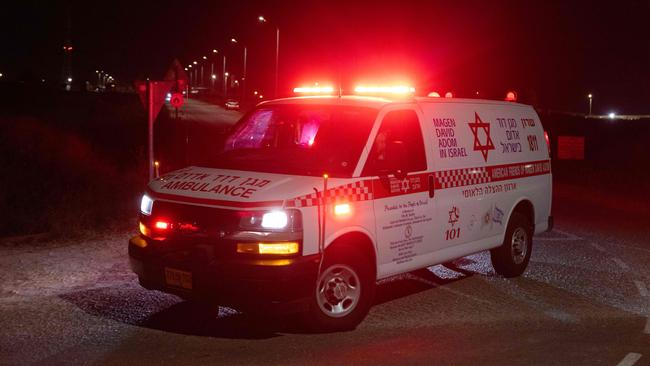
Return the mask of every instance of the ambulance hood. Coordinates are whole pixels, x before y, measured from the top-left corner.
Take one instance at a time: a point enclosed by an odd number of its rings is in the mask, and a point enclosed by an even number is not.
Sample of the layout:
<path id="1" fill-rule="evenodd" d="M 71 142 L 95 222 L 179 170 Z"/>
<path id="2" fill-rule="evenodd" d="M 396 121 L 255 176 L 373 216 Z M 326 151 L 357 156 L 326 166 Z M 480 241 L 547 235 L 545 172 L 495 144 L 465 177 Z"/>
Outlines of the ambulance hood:
<path id="1" fill-rule="evenodd" d="M 216 169 L 193 166 L 168 173 L 149 183 L 149 192 L 154 198 L 191 203 L 239 208 L 276 207 L 284 206 L 285 200 L 289 200 L 302 195 L 313 193 L 313 188 L 322 189 L 323 185 L 323 177 L 298 176 L 234 170 Z"/>

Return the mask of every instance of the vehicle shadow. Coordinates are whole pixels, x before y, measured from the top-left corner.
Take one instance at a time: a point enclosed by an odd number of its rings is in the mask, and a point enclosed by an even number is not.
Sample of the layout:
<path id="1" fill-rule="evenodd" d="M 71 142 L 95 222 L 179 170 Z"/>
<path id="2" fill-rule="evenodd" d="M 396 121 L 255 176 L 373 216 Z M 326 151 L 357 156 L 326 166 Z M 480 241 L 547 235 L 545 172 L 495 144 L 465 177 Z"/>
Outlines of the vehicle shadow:
<path id="1" fill-rule="evenodd" d="M 72 304 L 88 314 L 126 324 L 178 334 L 231 339 L 267 339 L 277 337 L 287 333 L 292 334 L 311 333 L 300 323 L 298 314 L 260 314 L 244 313 L 225 307 L 209 307 L 180 299 L 175 296 L 156 291 L 148 291 L 140 287 L 135 283 L 122 280 L 120 284 L 89 289 L 81 289 L 77 291 L 59 295 L 60 298 Z M 444 267 L 460 275 L 453 278 L 444 278 L 425 268 L 382 281 L 378 284 L 374 305 L 378 305 L 467 278 L 477 273 L 460 268 L 458 261 L 445 264 Z"/>
<path id="2" fill-rule="evenodd" d="M 440 265 L 443 268 L 454 272 L 457 275 L 453 277 L 444 277 L 437 274 L 433 267 L 424 268 L 382 280 L 377 287 L 375 296 L 374 305 L 378 305 L 421 292 L 471 277 L 478 273 L 461 267 L 466 265 L 475 264 L 474 260 L 467 258 L 460 258 L 460 259 Z"/>

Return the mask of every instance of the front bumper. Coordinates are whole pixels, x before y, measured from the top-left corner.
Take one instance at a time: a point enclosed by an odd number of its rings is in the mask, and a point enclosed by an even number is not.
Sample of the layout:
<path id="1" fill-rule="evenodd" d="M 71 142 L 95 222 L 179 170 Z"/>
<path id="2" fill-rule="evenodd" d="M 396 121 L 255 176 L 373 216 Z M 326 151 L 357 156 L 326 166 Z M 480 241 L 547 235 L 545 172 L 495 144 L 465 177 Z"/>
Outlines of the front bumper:
<path id="1" fill-rule="evenodd" d="M 283 311 L 295 311 L 304 309 L 308 297 L 314 289 L 319 259 L 318 255 L 271 259 L 240 256 L 223 257 L 215 253 L 215 244 L 205 245 L 196 244 L 188 245 L 148 240 L 139 235 L 129 239 L 129 253 L 131 268 L 138 275 L 140 284 L 145 288 L 158 290 L 178 295 L 182 298 L 245 309 L 267 309 L 271 306 Z M 165 268 L 191 273 L 191 289 L 170 285 L 166 282 Z"/>

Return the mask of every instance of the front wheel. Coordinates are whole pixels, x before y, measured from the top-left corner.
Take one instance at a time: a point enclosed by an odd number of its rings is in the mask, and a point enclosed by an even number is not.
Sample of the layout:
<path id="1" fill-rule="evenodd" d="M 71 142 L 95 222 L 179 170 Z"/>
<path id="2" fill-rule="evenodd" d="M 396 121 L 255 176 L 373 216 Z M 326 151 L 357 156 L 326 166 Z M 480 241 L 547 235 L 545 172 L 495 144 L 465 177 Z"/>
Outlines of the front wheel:
<path id="1" fill-rule="evenodd" d="M 355 252 L 351 252 L 344 256 L 339 253 L 326 253 L 321 272 L 312 295 L 310 298 L 308 311 L 304 315 L 304 321 L 311 331 L 326 332 L 349 330 L 354 329 L 366 316 L 372 304 L 375 288 L 374 272 L 367 259 Z"/>
<path id="2" fill-rule="evenodd" d="M 525 216 L 515 211 L 509 221 L 503 243 L 500 247 L 495 248 L 490 251 L 492 264 L 497 273 L 507 278 L 520 276 L 525 270 L 529 262 L 532 250 L 532 243 L 533 229 L 532 225 Z"/>

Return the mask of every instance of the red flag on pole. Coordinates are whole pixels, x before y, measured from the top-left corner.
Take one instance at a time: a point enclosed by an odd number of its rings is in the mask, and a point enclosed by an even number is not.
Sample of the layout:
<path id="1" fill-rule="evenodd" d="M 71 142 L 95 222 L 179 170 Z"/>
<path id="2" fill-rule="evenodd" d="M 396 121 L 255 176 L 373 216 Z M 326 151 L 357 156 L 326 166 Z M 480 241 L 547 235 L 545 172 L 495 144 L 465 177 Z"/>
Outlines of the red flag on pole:
<path id="1" fill-rule="evenodd" d="M 148 138 L 148 152 L 149 178 L 151 181 L 154 177 L 154 149 L 153 128 L 154 122 L 165 100 L 166 94 L 174 83 L 173 81 L 136 81 L 135 86 L 141 101 L 147 110 Z"/>

